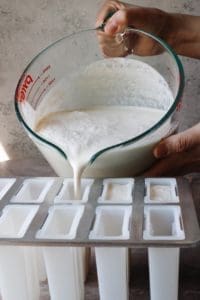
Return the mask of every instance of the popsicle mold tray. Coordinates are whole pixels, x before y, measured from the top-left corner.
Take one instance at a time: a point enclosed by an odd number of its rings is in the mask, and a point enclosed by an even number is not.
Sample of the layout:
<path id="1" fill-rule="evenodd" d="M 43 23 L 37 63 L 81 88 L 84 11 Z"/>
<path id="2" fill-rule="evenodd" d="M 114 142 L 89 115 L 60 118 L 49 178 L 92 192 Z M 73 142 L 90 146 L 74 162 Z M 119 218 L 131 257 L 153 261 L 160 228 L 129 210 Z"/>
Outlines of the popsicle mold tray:
<path id="1" fill-rule="evenodd" d="M 185 178 L 145 178 L 89 179 L 82 179 L 80 200 L 75 200 L 73 189 L 73 180 L 59 177 L 51 178 L 20 178 L 0 178 L 0 244 L 9 245 L 62 246 L 101 246 L 116 247 L 120 246 L 129 247 L 187 247 L 197 244 L 200 239 L 200 232 L 189 183 Z"/>

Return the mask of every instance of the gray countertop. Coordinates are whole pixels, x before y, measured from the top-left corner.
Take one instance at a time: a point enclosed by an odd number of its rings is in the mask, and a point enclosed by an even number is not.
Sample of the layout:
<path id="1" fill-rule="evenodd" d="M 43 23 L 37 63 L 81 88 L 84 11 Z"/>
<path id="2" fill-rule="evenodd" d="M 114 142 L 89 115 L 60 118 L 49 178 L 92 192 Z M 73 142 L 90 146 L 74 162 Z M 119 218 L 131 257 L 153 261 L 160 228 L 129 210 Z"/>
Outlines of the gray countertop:
<path id="1" fill-rule="evenodd" d="M 198 247 L 183 249 L 181 249 L 180 268 L 179 300 L 195 300 L 200 299 L 200 244 Z M 144 249 L 131 249 L 131 258 L 131 267 L 130 290 L 130 299 L 143 300 L 149 300 L 148 272 L 147 263 L 147 251 Z M 16 160 L 0 163 L 0 177 L 25 176 L 56 176 L 52 169 L 44 159 L 25 159 L 23 160 Z M 86 285 L 86 291 L 85 300 L 98 300 L 98 290 L 96 272 L 94 260 L 94 256 L 92 256 L 91 263 L 91 267 Z M 192 174 L 191 176 L 187 176 L 191 184 L 194 201 L 199 222 L 200 222 L 200 174 Z M 47 286 L 44 284 L 42 288 L 41 300 L 49 300 Z"/>

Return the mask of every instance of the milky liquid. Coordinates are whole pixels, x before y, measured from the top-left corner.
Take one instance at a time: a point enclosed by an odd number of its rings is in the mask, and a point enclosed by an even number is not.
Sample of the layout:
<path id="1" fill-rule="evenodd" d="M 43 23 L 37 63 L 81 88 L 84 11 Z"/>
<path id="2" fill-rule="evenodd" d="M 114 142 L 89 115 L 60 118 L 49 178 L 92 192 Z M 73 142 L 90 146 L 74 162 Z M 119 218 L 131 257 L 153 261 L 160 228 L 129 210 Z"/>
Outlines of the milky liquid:
<path id="1" fill-rule="evenodd" d="M 150 190 L 150 199 L 156 201 L 170 201 L 172 199 L 171 190 L 171 186 L 163 185 L 151 185 Z"/>
<path id="2" fill-rule="evenodd" d="M 124 184 L 110 183 L 109 185 L 108 183 L 107 192 L 105 198 L 106 200 L 117 201 L 122 201 L 122 199 L 128 199 L 130 196 L 130 191 L 128 186 L 129 186 L 128 184 Z"/>
<path id="3" fill-rule="evenodd" d="M 92 64 L 82 72 L 70 86 L 63 80 L 57 91 L 46 99 L 50 101 L 54 96 L 55 103 L 60 103 L 63 96 L 62 107 L 64 108 L 65 102 L 71 103 L 68 109 L 57 109 L 54 112 L 48 113 L 40 119 L 35 128 L 39 134 L 62 149 L 65 153 L 69 162 L 73 169 L 75 194 L 78 199 L 80 196 L 80 182 L 82 173 L 87 166 L 94 155 L 101 150 L 124 142 L 131 139 L 147 130 L 160 120 L 164 115 L 173 98 L 169 89 L 163 77 L 151 67 L 146 64 L 135 60 L 116 59 L 104 60 Z M 74 103 L 87 103 L 85 107 L 72 110 Z M 148 107 L 151 101 L 151 107 Z M 58 93 L 59 90 L 63 92 Z"/>
<path id="4" fill-rule="evenodd" d="M 66 154 L 73 169 L 75 180 L 75 192 L 78 193 L 81 174 L 88 164 L 94 154 L 103 149 L 126 141 L 142 133 L 163 116 L 163 111 L 154 109 L 124 106 L 103 106 L 101 107 L 94 107 L 89 110 L 70 112 L 66 111 L 55 113 L 49 115 L 38 123 L 37 130 L 39 134 L 60 147 Z"/>

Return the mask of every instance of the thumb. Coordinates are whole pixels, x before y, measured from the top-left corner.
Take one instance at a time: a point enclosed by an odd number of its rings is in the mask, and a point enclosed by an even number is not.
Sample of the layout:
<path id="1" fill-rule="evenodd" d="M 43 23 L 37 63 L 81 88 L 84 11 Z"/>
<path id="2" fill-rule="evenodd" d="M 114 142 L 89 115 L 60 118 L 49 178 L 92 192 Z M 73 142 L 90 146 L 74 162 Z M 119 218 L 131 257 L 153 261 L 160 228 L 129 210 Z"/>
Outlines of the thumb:
<path id="1" fill-rule="evenodd" d="M 170 136 L 167 138 L 161 141 L 155 148 L 153 152 L 155 157 L 158 158 L 162 158 L 170 155 L 171 154 L 176 153 L 183 152 L 188 150 L 199 143 L 200 143 L 199 132 L 197 133 L 195 126 L 183 132 Z"/>
<path id="2" fill-rule="evenodd" d="M 149 30 L 150 25 L 155 23 L 155 16 L 156 16 L 158 20 L 159 15 L 156 9 L 148 9 L 141 7 L 140 7 L 133 5 L 126 4 L 126 7 L 120 8 L 117 10 L 107 22 L 105 26 L 104 30 L 107 34 L 111 35 L 115 34 L 119 32 L 123 32 L 125 28 L 129 26 L 135 28 L 146 30 Z"/>
<path id="3" fill-rule="evenodd" d="M 127 13 L 125 9 L 121 9 L 123 10 L 118 10 L 107 22 L 104 29 L 105 33 L 109 35 L 113 35 L 119 32 L 123 32 L 126 27 L 127 27 L 128 23 L 127 17 Z"/>

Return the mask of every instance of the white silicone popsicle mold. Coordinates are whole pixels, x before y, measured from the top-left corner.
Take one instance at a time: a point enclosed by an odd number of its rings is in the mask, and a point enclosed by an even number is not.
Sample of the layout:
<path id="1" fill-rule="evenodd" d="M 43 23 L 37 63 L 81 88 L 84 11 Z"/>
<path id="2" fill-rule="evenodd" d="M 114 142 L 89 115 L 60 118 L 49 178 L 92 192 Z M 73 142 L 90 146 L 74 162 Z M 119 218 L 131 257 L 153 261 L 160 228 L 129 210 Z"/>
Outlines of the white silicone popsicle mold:
<path id="1" fill-rule="evenodd" d="M 132 207 L 130 206 L 99 206 L 96 210 L 96 218 L 93 229 L 90 233 L 90 239 L 105 239 L 103 240 L 111 239 L 116 239 L 120 240 L 124 239 L 128 239 L 130 234 L 129 231 L 129 222 L 132 209 Z"/>
<path id="2" fill-rule="evenodd" d="M 0 182 L 0 292 L 3 300 L 39 300 L 40 289 L 39 282 L 48 278 L 50 298 L 54 300 L 65 300 L 67 295 L 70 300 L 84 300 L 85 252 L 86 247 L 95 247 L 100 299 L 105 300 L 115 299 L 128 300 L 128 247 L 148 247 L 151 300 L 178 300 L 179 247 L 194 246 L 200 239 L 200 232 L 188 180 L 181 178 L 135 178 L 101 179 L 93 180 L 84 178 L 82 185 L 81 200 L 74 200 L 72 185 L 72 179 L 62 178 L 25 178 L 9 179 L 3 178 Z M 163 186 L 166 196 L 159 199 Z"/>
<path id="3" fill-rule="evenodd" d="M 27 230 L 32 220 L 36 214 L 39 208 L 39 206 L 35 205 L 7 205 L 3 210 L 2 216 L 0 218 L 0 238 L 22 238 Z"/>
<path id="4" fill-rule="evenodd" d="M 16 195 L 12 198 L 11 202 L 16 203 L 14 202 L 21 203 L 40 203 L 44 201 L 45 197 L 53 183 L 54 180 L 52 179 L 40 178 L 33 179 L 35 178 L 31 179 L 28 179 L 24 181 L 22 186 L 21 188 Z"/>
<path id="5" fill-rule="evenodd" d="M 26 247 L 16 247 L 2 246 L 0 249 L 0 281 L 1 293 L 3 300 L 12 300 L 16 299 L 27 300 L 27 299 L 34 300 L 38 300 L 40 291 L 37 271 L 36 269 L 34 248 Z M 3 210 L 2 216 L 0 218 L 0 238 L 22 238 L 31 222 L 38 210 L 39 206 L 35 205 L 7 205 Z"/>
<path id="6" fill-rule="evenodd" d="M 179 202 L 179 198 L 176 193 L 177 191 L 176 187 L 177 187 L 176 179 L 172 178 L 146 178 L 145 181 L 146 195 L 144 198 L 144 202 L 146 203 L 155 204 L 161 203 L 159 204 L 166 203 L 177 203 Z"/>
<path id="7" fill-rule="evenodd" d="M 55 206 L 50 208 L 49 210 L 48 217 L 40 231 L 38 231 L 37 236 L 37 238 L 50 239 L 74 239 L 76 235 L 77 228 L 84 211 L 84 206 L 78 205 L 80 206 L 76 206 L 58 205 L 60 206 Z"/>
<path id="8" fill-rule="evenodd" d="M 178 291 L 179 269 L 179 256 L 180 248 L 169 248 L 149 247 L 148 250 L 149 272 L 150 282 L 150 300 L 178 300 Z"/>
<path id="9" fill-rule="evenodd" d="M 84 262 L 84 256 L 81 254 L 84 252 L 84 248 L 65 247 L 60 248 L 58 247 L 44 247 L 43 251 L 51 297 L 52 300 L 56 300 L 65 299 L 66 295 L 71 300 L 84 300 L 84 272 L 83 268 Z M 48 216 L 42 228 L 37 234 L 37 238 L 52 239 L 50 238 L 59 239 L 73 239 L 76 235 L 77 228 L 84 211 L 84 206 L 78 205 L 74 206 L 64 205 L 58 205 L 60 206 L 50 208 Z"/>
<path id="10" fill-rule="evenodd" d="M 101 300 L 120 299 L 124 300 L 128 299 L 128 249 L 123 247 L 115 248 L 112 247 L 108 248 L 101 248 L 95 247 L 95 253 L 97 265 L 98 280 L 100 297 Z M 90 238 L 99 239 L 116 239 L 116 238 L 121 240 L 129 238 L 129 224 L 132 206 L 114 206 L 116 207 L 108 206 L 101 206 L 96 209 L 96 218 L 93 229 L 90 234 Z"/>
<path id="11" fill-rule="evenodd" d="M 0 178 L 0 201 L 2 198 L 7 192 L 9 190 L 16 180 L 15 178 Z"/>
<path id="12" fill-rule="evenodd" d="M 131 178 L 111 178 L 109 179 L 104 179 L 103 182 L 103 191 L 101 196 L 99 197 L 98 202 L 104 204 L 114 204 L 114 203 L 118 204 L 122 203 L 123 204 L 128 204 L 132 203 L 133 199 L 132 198 L 132 193 L 134 186 L 134 180 Z"/>
<path id="13" fill-rule="evenodd" d="M 158 300 L 162 299 L 167 300 L 178 300 L 178 292 L 179 248 L 161 248 L 149 247 L 148 250 L 149 267 L 150 287 L 150 294 L 152 300 Z M 149 240 L 172 240 L 185 239 L 184 231 L 182 227 L 181 212 L 179 206 L 167 205 L 164 206 L 160 205 L 149 205 L 144 208 L 145 220 L 145 226 L 143 234 L 143 238 Z"/>
<path id="14" fill-rule="evenodd" d="M 159 205 L 155 206 L 152 205 L 144 208 L 145 222 L 145 226 L 143 234 L 143 238 L 146 240 L 173 240 L 171 239 L 178 240 L 185 239 L 185 236 L 184 231 L 182 228 L 182 224 L 180 207 L 176 206 L 172 206 L 168 205 L 164 206 Z"/>
<path id="15" fill-rule="evenodd" d="M 76 198 L 75 200 L 74 192 L 73 179 L 69 179 L 69 178 L 64 180 L 62 185 L 61 189 L 55 198 L 54 203 L 58 203 L 63 204 L 71 203 L 75 204 L 76 203 L 78 204 L 83 203 L 87 203 L 90 190 L 90 189 L 94 181 L 93 179 L 82 179 L 81 184 L 81 199 L 77 200 Z"/>

